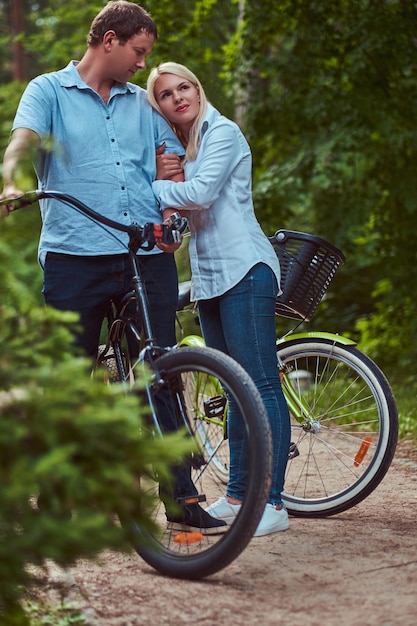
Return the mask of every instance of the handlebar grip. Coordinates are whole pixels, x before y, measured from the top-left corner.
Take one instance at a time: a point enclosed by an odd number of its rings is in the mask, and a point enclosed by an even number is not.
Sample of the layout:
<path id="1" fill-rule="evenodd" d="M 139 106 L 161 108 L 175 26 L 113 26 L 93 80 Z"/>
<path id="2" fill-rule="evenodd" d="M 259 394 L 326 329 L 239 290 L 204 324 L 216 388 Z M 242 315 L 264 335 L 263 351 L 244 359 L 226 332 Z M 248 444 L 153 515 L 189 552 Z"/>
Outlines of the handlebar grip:
<path id="1" fill-rule="evenodd" d="M 39 198 L 39 193 L 36 191 L 30 191 L 21 196 L 17 198 L 6 198 L 0 201 L 0 206 L 8 206 L 12 205 L 14 210 L 17 210 L 28 206 L 36 202 Z"/>

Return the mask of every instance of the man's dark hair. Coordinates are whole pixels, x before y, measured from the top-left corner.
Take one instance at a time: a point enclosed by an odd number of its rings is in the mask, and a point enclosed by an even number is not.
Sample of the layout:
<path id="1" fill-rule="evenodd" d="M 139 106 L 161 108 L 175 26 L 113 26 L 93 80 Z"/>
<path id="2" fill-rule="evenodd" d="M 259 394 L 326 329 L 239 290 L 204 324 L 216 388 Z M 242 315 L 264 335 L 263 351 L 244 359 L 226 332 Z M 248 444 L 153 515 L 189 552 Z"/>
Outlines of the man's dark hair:
<path id="1" fill-rule="evenodd" d="M 88 45 L 95 47 L 101 42 L 105 33 L 110 30 L 114 31 L 120 44 L 123 45 L 135 35 L 143 31 L 157 38 L 157 28 L 154 22 L 145 9 L 135 3 L 124 0 L 113 0 L 106 5 L 95 18 L 91 25 L 87 41 Z"/>

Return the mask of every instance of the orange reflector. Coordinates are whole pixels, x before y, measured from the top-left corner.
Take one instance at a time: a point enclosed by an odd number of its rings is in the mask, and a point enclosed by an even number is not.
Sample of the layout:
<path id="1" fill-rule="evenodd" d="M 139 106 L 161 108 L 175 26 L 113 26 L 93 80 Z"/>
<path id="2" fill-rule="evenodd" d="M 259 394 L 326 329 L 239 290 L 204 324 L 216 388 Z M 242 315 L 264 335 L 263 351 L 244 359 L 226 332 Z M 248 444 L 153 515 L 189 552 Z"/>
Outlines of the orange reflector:
<path id="1" fill-rule="evenodd" d="M 194 497 L 189 497 L 182 500 L 180 501 L 187 505 L 191 504 L 195 504 L 200 502 L 200 498 L 198 495 Z"/>
<path id="2" fill-rule="evenodd" d="M 372 437 L 368 436 L 363 439 L 363 440 L 359 449 L 354 459 L 354 466 L 357 467 L 361 464 L 365 457 L 367 453 L 372 442 Z"/>
<path id="3" fill-rule="evenodd" d="M 201 542 L 204 538 L 202 533 L 196 532 L 186 532 L 177 534 L 174 538 L 174 541 L 182 545 L 189 545 L 189 544 Z"/>

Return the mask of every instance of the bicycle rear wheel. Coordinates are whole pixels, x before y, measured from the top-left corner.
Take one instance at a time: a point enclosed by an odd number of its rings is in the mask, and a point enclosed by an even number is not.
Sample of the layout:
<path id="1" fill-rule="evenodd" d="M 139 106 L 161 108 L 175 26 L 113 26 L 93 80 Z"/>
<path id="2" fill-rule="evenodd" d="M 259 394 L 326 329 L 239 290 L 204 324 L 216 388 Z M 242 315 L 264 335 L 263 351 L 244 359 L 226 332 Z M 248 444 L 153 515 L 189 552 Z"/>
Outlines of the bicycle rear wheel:
<path id="1" fill-rule="evenodd" d="M 248 439 L 249 459 L 247 487 L 243 504 L 235 521 L 221 534 L 207 535 L 202 532 L 190 533 L 186 528 L 173 530 L 168 528 L 164 504 L 157 498 L 152 517 L 156 527 L 153 531 L 135 524 L 134 520 L 125 520 L 134 536 L 134 547 L 142 558 L 161 573 L 179 578 L 196 579 L 215 573 L 229 564 L 242 552 L 252 537 L 265 507 L 270 488 L 272 456 L 271 438 L 268 418 L 260 395 L 251 379 L 238 364 L 225 354 L 209 348 L 186 347 L 172 350 L 159 357 L 156 362 L 158 373 L 158 393 L 163 387 L 170 391 L 172 409 L 176 415 L 181 414 L 188 426 L 189 432 L 199 444 L 199 451 L 194 456 L 192 478 L 201 499 L 212 503 L 225 492 L 224 482 L 219 479 L 215 454 L 208 453 L 201 439 L 201 423 L 215 419 L 216 427 L 222 434 L 222 445 L 227 446 L 223 424 L 224 410 L 228 398 L 233 397 L 240 409 Z M 158 494 L 158 483 L 147 486 Z"/>
<path id="2" fill-rule="evenodd" d="M 283 377 L 283 387 L 288 401 L 288 384 L 295 394 L 298 404 L 304 407 L 305 417 L 299 422 L 291 415 L 292 433 L 292 448 L 286 474 L 283 499 L 288 510 L 293 516 L 316 517 L 333 515 L 346 510 L 364 500 L 378 485 L 386 474 L 394 455 L 398 433 L 398 416 L 395 401 L 389 384 L 382 372 L 372 360 L 354 347 L 335 343 L 324 339 L 311 338 L 285 342 L 278 346 L 278 353 L 287 370 Z"/>

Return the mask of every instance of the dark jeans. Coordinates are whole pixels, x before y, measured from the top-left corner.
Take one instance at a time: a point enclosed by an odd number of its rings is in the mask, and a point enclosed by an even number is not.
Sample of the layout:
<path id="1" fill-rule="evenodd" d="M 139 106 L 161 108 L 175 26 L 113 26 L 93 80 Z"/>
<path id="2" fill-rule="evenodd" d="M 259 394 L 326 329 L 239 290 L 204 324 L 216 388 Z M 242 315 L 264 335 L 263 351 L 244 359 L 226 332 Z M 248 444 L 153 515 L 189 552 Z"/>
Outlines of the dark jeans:
<path id="1" fill-rule="evenodd" d="M 132 272 L 127 255 L 89 257 L 85 257 L 48 253 L 44 270 L 44 299 L 47 304 L 59 310 L 79 312 L 82 330 L 75 340 L 88 356 L 96 357 L 102 323 L 112 299 L 117 303 L 131 288 Z M 154 255 L 140 256 L 140 266 L 148 297 L 152 327 L 157 344 L 163 346 L 171 346 L 176 343 L 175 328 L 175 316 L 178 294 L 178 283 L 176 266 L 173 255 L 163 253 Z"/>
<path id="2" fill-rule="evenodd" d="M 43 293 L 46 304 L 60 310 L 78 312 L 80 316 L 81 330 L 76 337 L 76 343 L 89 356 L 96 358 L 102 324 L 111 300 L 117 303 L 132 287 L 132 270 L 130 266 L 128 255 L 89 257 L 81 257 L 52 253 L 48 253 L 45 264 Z M 178 295 L 178 282 L 176 265 L 173 254 L 159 254 L 139 256 L 140 268 L 147 292 L 152 329 L 157 345 L 164 347 L 176 344 L 175 318 Z M 190 477 L 190 468 L 173 469 L 176 484 L 174 493 L 179 496 L 191 495 L 197 493 Z M 161 411 L 160 417 L 165 431 L 173 431 L 178 425 L 172 421 L 172 411 Z"/>
<path id="3" fill-rule="evenodd" d="M 249 373 L 261 395 L 267 410 L 271 427 L 274 453 L 273 463 L 272 484 L 269 499 L 270 504 L 281 504 L 281 493 L 283 489 L 290 439 L 290 420 L 288 407 L 282 390 L 277 368 L 275 322 L 275 299 L 277 291 L 277 283 L 274 273 L 267 265 L 259 263 L 234 287 L 221 296 L 213 299 L 199 302 L 199 316 L 204 337 L 207 345 L 218 349 L 230 355 Z M 240 413 L 232 403 L 228 412 L 229 443 L 230 451 L 230 475 L 227 490 L 229 496 L 243 500 L 246 486 L 248 457 L 247 441 Z"/>

